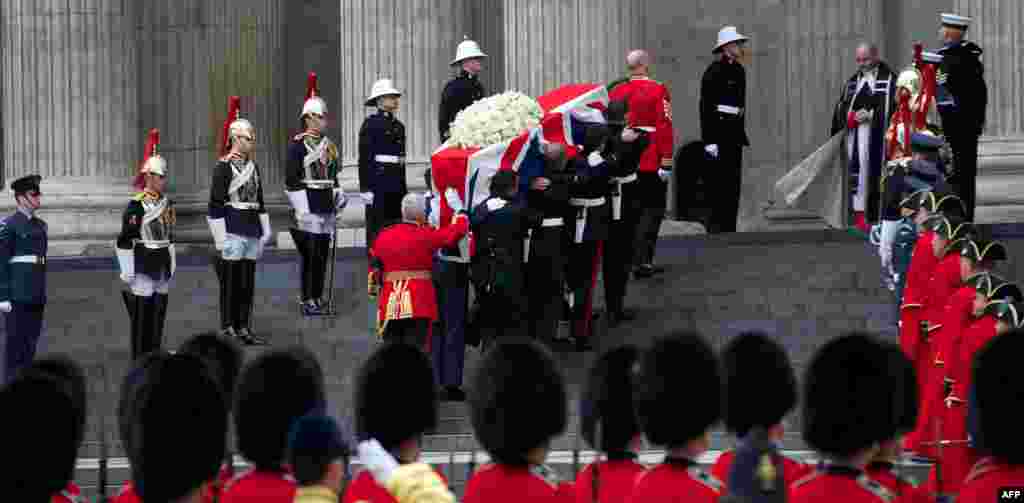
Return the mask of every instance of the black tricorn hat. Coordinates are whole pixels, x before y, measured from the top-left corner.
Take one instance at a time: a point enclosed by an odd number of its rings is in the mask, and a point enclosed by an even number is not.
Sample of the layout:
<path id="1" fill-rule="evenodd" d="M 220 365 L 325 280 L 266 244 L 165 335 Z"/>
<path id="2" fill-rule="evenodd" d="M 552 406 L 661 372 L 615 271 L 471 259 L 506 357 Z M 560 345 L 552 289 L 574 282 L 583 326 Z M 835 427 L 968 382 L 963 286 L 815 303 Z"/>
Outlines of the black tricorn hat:
<path id="1" fill-rule="evenodd" d="M 758 426 L 767 429 L 781 422 L 785 415 L 795 406 L 797 399 L 797 389 L 795 373 L 783 347 L 763 333 L 747 332 L 732 339 L 721 354 L 724 390 L 723 416 L 726 428 L 742 437 L 752 428 Z"/>
<path id="2" fill-rule="evenodd" d="M 624 100 L 616 100 L 609 103 L 604 113 L 605 120 L 608 126 L 623 126 L 627 125 L 628 102 Z"/>
<path id="3" fill-rule="evenodd" d="M 3 428 L 0 428 L 0 439 L 11 460 L 0 479 L 0 490 L 8 501 L 31 501 L 48 502 L 53 494 L 65 488 L 72 479 L 79 448 L 80 433 L 76 432 L 78 419 L 75 400 L 71 388 L 63 378 L 38 370 L 30 370 L 22 373 L 0 390 L 0 410 L 4 411 Z"/>
<path id="4" fill-rule="evenodd" d="M 384 448 L 389 450 L 397 447 L 403 442 L 417 437 L 436 427 L 438 414 L 437 392 L 431 362 L 422 350 L 409 344 L 389 343 L 377 350 L 361 368 L 358 376 L 355 400 L 357 432 L 361 440 L 376 439 Z M 402 405 L 400 414 L 395 412 L 395 400 L 400 397 Z"/>
<path id="5" fill-rule="evenodd" d="M 1006 300 L 1012 302 L 1019 302 L 1024 301 L 1024 294 L 1018 284 L 1011 282 L 998 282 L 993 284 L 992 288 L 986 297 L 990 300 Z"/>
<path id="6" fill-rule="evenodd" d="M 471 421 L 478 441 L 497 463 L 509 465 L 526 465 L 528 452 L 547 443 L 565 430 L 567 422 L 567 394 L 564 379 L 553 357 L 546 349 L 535 342 L 521 338 L 511 338 L 500 342 L 484 355 L 473 378 L 468 397 Z"/>
<path id="7" fill-rule="evenodd" d="M 196 335 L 185 341 L 179 349 L 179 353 L 190 354 L 200 357 L 211 367 L 223 390 L 229 403 L 233 398 L 238 375 L 241 369 L 243 358 L 243 352 L 240 346 L 232 339 L 213 332 L 209 332 Z"/>
<path id="8" fill-rule="evenodd" d="M 891 437 L 893 420 L 897 415 L 894 410 L 894 388 L 889 380 L 890 369 L 886 352 L 874 337 L 859 332 L 832 339 L 819 349 L 810 362 L 805 378 L 802 430 L 804 441 L 823 454 L 840 457 L 847 457 Z"/>
<path id="9" fill-rule="evenodd" d="M 990 241 L 982 239 L 971 239 L 959 244 L 960 255 L 977 262 L 1004 261 L 1008 259 L 1008 254 L 1005 245 L 997 241 Z"/>
<path id="10" fill-rule="evenodd" d="M 634 410 L 633 397 L 633 384 L 639 352 L 634 346 L 626 345 L 611 350 L 601 356 L 590 370 L 589 377 L 579 404 L 580 409 L 581 433 L 585 440 L 596 449 L 607 452 L 627 450 L 632 439 L 641 432 Z"/>
<path id="11" fill-rule="evenodd" d="M 721 381 L 719 363 L 712 349 L 702 337 L 693 332 L 678 332 L 659 338 L 642 354 L 634 399 L 640 424 L 650 443 L 671 448 L 683 446 L 692 440 L 700 437 L 720 418 L 721 400 Z M 683 399 L 694 406 L 681 408 L 679 402 Z"/>
<path id="12" fill-rule="evenodd" d="M 262 354 L 246 366 L 242 371 L 235 394 L 234 422 L 239 452 L 258 468 L 274 470 L 279 469 L 285 460 L 288 436 L 293 422 L 300 417 L 315 412 L 323 413 L 325 406 L 324 378 L 320 365 L 309 351 L 300 347 L 293 347 L 288 349 L 276 350 Z"/>
<path id="13" fill-rule="evenodd" d="M 965 204 L 961 198 L 955 194 L 939 192 L 935 192 L 934 209 L 930 211 L 941 213 L 950 217 L 958 218 L 962 220 L 966 214 L 966 208 Z"/>
<path id="14" fill-rule="evenodd" d="M 141 382 L 135 392 L 135 416 L 130 429 L 137 445 L 128 452 L 135 490 L 143 501 L 176 501 L 216 477 L 226 450 L 229 404 L 211 368 L 201 359 L 192 355 L 176 354 L 154 360 L 143 371 Z"/>
<path id="15" fill-rule="evenodd" d="M 986 304 L 983 313 L 994 316 L 998 320 L 1004 321 L 1012 328 L 1020 328 L 1024 327 L 1024 303 L 1019 301 L 1014 302 L 1004 299 L 990 301 Z"/>
<path id="16" fill-rule="evenodd" d="M 976 446 L 982 451 L 1013 465 L 1024 465 L 1024 437 L 1020 433 L 1019 411 L 1024 409 L 1024 373 L 1020 373 L 1020 355 L 1024 353 L 1024 331 L 1017 329 L 1009 333 L 993 338 L 975 356 L 972 367 L 975 399 L 977 404 L 980 439 L 976 438 Z"/>

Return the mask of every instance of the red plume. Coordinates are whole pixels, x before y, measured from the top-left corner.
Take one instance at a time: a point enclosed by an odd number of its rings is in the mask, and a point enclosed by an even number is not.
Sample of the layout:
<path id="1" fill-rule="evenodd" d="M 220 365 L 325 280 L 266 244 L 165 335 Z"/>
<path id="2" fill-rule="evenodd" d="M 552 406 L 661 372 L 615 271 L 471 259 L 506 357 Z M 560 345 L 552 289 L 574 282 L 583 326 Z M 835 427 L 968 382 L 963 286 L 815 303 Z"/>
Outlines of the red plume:
<path id="1" fill-rule="evenodd" d="M 137 174 L 134 180 L 133 184 L 137 189 L 142 190 L 145 186 L 145 177 L 142 170 L 147 160 L 157 153 L 157 149 L 160 141 L 160 133 L 158 129 L 154 128 L 149 131 L 144 151 L 144 155 Z"/>
<path id="2" fill-rule="evenodd" d="M 922 43 L 918 42 L 913 45 L 914 53 L 914 63 L 916 67 L 921 68 L 923 64 L 923 47 Z"/>
<path id="3" fill-rule="evenodd" d="M 232 122 L 239 118 L 240 104 L 240 97 L 236 96 L 231 96 L 229 99 L 229 110 L 223 126 L 221 139 L 220 156 L 226 155 L 230 151 L 229 140 L 229 127 Z"/>
<path id="4" fill-rule="evenodd" d="M 317 74 L 311 71 L 308 76 L 307 85 L 307 89 L 305 99 L 306 100 L 318 95 Z"/>

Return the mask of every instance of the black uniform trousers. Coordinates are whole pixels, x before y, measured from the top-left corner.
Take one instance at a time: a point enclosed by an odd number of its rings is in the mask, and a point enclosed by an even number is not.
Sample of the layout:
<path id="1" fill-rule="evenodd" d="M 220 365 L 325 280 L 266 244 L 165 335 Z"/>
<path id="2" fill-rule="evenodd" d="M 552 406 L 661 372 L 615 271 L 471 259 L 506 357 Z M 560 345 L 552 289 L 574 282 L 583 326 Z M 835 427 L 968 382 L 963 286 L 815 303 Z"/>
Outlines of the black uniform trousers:
<path id="1" fill-rule="evenodd" d="M 412 345 L 425 351 L 426 342 L 430 329 L 431 321 L 426 318 L 410 318 L 398 320 L 388 320 L 386 323 L 383 337 L 386 342 L 394 342 Z"/>
<path id="2" fill-rule="evenodd" d="M 45 304 L 25 304 L 12 302 L 12 310 L 4 315 L 6 328 L 5 375 L 6 383 L 11 382 L 19 370 L 30 365 L 34 358 L 41 333 Z"/>
<path id="3" fill-rule="evenodd" d="M 522 336 L 526 334 L 527 325 L 526 321 L 528 312 L 526 293 L 524 286 L 524 267 L 520 264 L 495 264 L 495 281 L 488 291 L 479 292 L 481 299 L 482 318 L 479 326 L 483 331 L 484 338 L 496 341 L 505 337 Z"/>
<path id="4" fill-rule="evenodd" d="M 559 322 L 563 314 L 563 286 L 565 266 L 563 226 L 535 228 L 532 233 L 528 260 L 526 264 L 527 312 L 527 332 L 531 338 L 550 342 L 555 339 Z"/>
<path id="5" fill-rule="evenodd" d="M 622 202 L 620 220 L 609 220 L 609 238 L 604 242 L 603 255 L 603 281 L 604 285 L 606 310 L 610 313 L 619 313 L 623 310 L 629 276 L 633 264 L 634 238 L 636 231 L 636 220 L 638 211 L 635 199 L 623 197 Z M 624 184 L 623 189 L 627 186 L 631 184 Z"/>
<path id="6" fill-rule="evenodd" d="M 969 132 L 961 132 L 955 127 L 946 133 L 954 158 L 954 172 L 949 181 L 955 192 L 962 200 L 966 208 L 966 218 L 967 222 L 973 222 L 976 203 L 976 186 L 978 151 L 978 136 Z"/>
<path id="7" fill-rule="evenodd" d="M 300 254 L 301 260 L 301 292 L 303 301 L 313 300 L 322 298 L 327 267 L 330 256 L 330 248 L 331 234 L 309 233 L 292 227 L 289 231 Z"/>
<path id="8" fill-rule="evenodd" d="M 706 165 L 709 170 L 708 177 L 709 186 L 708 193 L 714 195 L 710 198 L 711 214 L 709 220 L 711 227 L 708 231 L 715 233 L 736 232 L 737 221 L 742 185 L 742 146 L 737 144 L 720 144 L 718 158 L 710 161 Z"/>
<path id="9" fill-rule="evenodd" d="M 667 201 L 667 183 L 662 181 L 656 172 L 640 172 L 637 176 L 637 180 L 623 186 L 623 205 L 635 208 L 636 216 L 634 223 L 633 250 L 633 265 L 639 266 L 653 263 L 656 245 L 661 224 L 664 218 Z"/>

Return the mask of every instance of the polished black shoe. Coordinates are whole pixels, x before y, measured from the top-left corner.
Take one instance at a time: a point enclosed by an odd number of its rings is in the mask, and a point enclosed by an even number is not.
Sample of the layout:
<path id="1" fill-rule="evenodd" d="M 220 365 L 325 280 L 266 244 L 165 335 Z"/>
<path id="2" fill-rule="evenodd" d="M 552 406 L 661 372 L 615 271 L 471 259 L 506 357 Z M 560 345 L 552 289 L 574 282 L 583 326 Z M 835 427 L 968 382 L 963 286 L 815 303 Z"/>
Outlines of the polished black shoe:
<path id="1" fill-rule="evenodd" d="M 665 268 L 662 266 L 655 265 L 651 264 L 646 264 L 646 266 L 651 272 L 653 274 L 658 275 L 656 274 L 661 274 L 665 272 Z"/>
<path id="2" fill-rule="evenodd" d="M 236 330 L 236 336 L 242 344 L 252 346 L 266 346 L 270 344 L 266 339 L 251 333 L 248 328 L 243 328 Z"/>
<path id="3" fill-rule="evenodd" d="M 441 401 L 458 402 L 464 402 L 466 398 L 465 392 L 459 387 L 455 386 L 445 386 L 441 395 Z"/>

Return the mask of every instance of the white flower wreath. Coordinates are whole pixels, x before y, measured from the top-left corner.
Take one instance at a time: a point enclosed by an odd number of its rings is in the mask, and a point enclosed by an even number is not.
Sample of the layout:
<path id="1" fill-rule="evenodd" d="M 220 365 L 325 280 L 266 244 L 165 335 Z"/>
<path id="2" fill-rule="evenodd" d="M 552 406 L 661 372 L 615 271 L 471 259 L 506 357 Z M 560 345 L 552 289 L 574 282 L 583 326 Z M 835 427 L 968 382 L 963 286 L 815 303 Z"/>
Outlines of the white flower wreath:
<path id="1" fill-rule="evenodd" d="M 523 132 L 539 125 L 543 112 L 537 101 L 519 92 L 511 91 L 493 95 L 478 101 L 458 113 L 450 128 L 450 142 L 461 148 L 481 148 L 511 140 Z"/>

